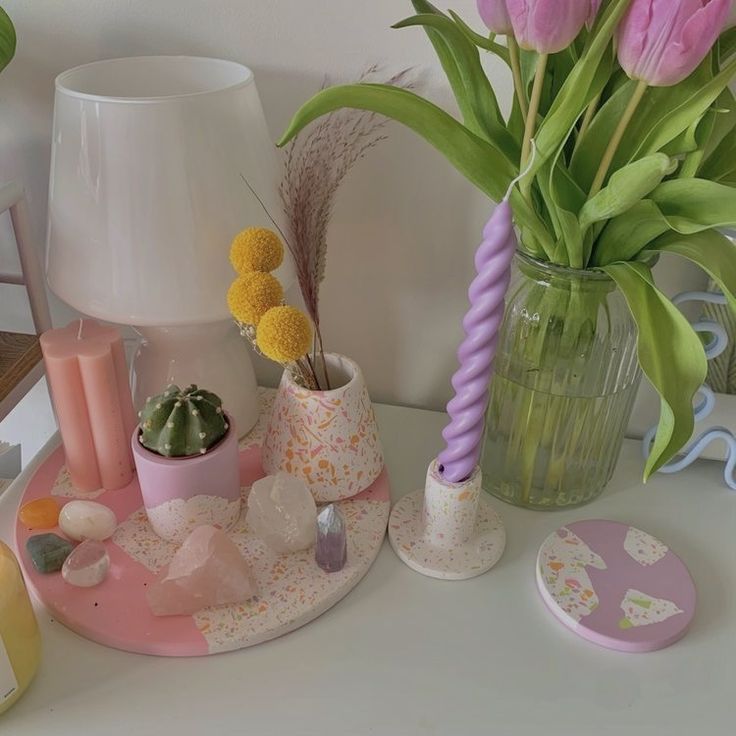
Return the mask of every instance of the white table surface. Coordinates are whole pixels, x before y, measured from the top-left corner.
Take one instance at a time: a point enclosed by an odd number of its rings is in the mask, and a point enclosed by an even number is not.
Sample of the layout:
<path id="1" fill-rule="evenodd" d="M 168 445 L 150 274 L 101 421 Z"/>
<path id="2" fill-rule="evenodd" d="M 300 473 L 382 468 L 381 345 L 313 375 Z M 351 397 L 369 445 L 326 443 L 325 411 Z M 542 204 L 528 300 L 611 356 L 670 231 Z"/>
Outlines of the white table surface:
<path id="1" fill-rule="evenodd" d="M 23 699 L 0 720 L 1 736 L 169 736 L 271 736 L 412 736 L 416 735 L 471 736 L 634 734 L 726 736 L 736 729 L 736 496 L 723 485 L 720 464 L 704 461 L 677 476 L 658 476 L 643 488 L 639 442 L 626 442 L 617 474 L 601 499 L 583 509 L 553 513 L 523 511 L 497 502 L 508 527 L 508 548 L 497 567 L 482 577 L 463 582 L 439 582 L 414 573 L 394 556 L 387 541 L 370 573 L 348 597 L 316 621 L 283 638 L 242 651 L 197 659 L 162 659 L 118 652 L 82 639 L 38 610 L 46 650 L 38 677 Z M 689 565 L 700 595 L 692 629 L 683 641 L 662 652 L 639 655 L 617 653 L 594 646 L 575 636 L 547 614 L 534 585 L 534 564 L 538 546 L 551 531 L 567 522 L 585 518 L 606 518 L 634 524 L 665 540 Z M 379 405 L 377 409 L 395 498 L 422 485 L 428 461 L 439 451 L 444 414 Z M 30 467 L 0 500 L 0 539 L 10 540 L 18 497 Z"/>

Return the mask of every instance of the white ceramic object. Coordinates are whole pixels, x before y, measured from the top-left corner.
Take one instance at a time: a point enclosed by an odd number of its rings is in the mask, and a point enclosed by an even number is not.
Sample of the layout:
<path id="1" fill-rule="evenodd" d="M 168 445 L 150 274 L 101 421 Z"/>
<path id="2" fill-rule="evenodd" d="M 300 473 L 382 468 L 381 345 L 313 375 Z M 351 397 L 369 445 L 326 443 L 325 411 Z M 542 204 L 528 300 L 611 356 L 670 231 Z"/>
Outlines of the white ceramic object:
<path id="1" fill-rule="evenodd" d="M 135 369 L 138 396 L 154 395 L 172 376 L 161 382 L 160 368 L 145 365 L 178 341 L 176 375 L 179 383 L 192 383 L 203 374 L 201 383 L 229 400 L 229 409 L 243 434 L 256 423 L 255 401 L 236 405 L 234 387 L 254 399 L 256 387 L 245 345 L 225 350 L 225 332 L 212 326 L 230 320 L 224 295 L 234 276 L 228 260 L 228 247 L 235 233 L 248 226 L 269 224 L 261 206 L 242 181 L 245 176 L 271 212 L 279 212 L 276 160 L 251 69 L 230 61 L 186 56 L 147 56 L 100 61 L 69 70 L 57 77 L 49 200 L 47 275 L 51 290 L 77 310 L 103 320 L 145 328 L 204 326 L 209 340 L 183 329 L 166 334 L 167 347 L 151 347 L 161 331 L 146 331 L 151 348 L 139 351 Z M 278 275 L 286 286 L 294 279 L 290 260 Z M 193 354 L 200 356 L 196 365 L 185 361 Z"/>
<path id="2" fill-rule="evenodd" d="M 356 363 L 342 355 L 328 354 L 326 358 L 333 384 L 339 387 L 329 391 L 309 391 L 297 385 L 286 371 L 283 375 L 262 448 L 263 469 L 271 476 L 281 470 L 304 480 L 318 503 L 327 503 L 352 497 L 368 488 L 378 477 L 383 469 L 384 459 L 373 408 L 362 372 Z"/>
<path id="3" fill-rule="evenodd" d="M 389 539 L 394 550 L 403 562 L 416 571 L 434 578 L 450 580 L 468 579 L 484 573 L 497 563 L 504 551 L 506 540 L 505 527 L 481 488 L 482 473 L 478 467 L 471 478 L 461 483 L 449 483 L 439 474 L 436 459 L 428 468 L 425 490 L 416 491 L 402 498 L 393 507 L 389 524 Z"/>

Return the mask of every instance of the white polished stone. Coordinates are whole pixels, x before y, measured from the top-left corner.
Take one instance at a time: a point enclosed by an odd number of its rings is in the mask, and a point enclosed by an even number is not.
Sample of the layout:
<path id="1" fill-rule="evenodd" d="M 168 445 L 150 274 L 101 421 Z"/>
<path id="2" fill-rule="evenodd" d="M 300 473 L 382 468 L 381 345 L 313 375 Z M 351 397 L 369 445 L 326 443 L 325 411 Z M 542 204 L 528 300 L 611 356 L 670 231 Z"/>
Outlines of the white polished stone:
<path id="1" fill-rule="evenodd" d="M 66 536 L 76 541 L 81 541 L 87 539 L 102 541 L 112 536 L 118 524 L 116 516 L 112 510 L 100 503 L 93 501 L 75 500 L 66 504 L 61 510 L 59 518 L 59 526 Z"/>

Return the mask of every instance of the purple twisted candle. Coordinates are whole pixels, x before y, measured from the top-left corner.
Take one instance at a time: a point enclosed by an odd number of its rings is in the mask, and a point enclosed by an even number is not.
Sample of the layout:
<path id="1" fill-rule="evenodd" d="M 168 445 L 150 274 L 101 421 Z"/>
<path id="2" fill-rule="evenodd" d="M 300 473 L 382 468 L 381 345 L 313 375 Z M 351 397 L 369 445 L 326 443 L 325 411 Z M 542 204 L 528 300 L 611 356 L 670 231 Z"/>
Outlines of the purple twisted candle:
<path id="1" fill-rule="evenodd" d="M 443 432 L 447 448 L 437 457 L 443 477 L 453 483 L 464 481 L 472 475 L 479 459 L 490 384 L 497 347 L 499 331 L 504 314 L 505 296 L 509 286 L 512 259 L 518 244 L 514 229 L 512 210 L 507 198 L 498 205 L 483 231 L 483 240 L 475 256 L 477 276 L 470 286 L 469 295 L 471 306 L 463 321 L 466 336 L 458 351 L 460 367 L 451 381 L 456 394 L 446 407 L 451 420 Z"/>

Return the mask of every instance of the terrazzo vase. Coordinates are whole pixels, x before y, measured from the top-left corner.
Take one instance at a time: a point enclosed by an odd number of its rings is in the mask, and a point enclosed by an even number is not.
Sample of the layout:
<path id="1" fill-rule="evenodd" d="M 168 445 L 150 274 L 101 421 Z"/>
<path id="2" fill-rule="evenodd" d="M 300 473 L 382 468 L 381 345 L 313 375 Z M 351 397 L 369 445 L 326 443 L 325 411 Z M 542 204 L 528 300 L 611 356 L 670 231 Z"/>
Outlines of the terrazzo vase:
<path id="1" fill-rule="evenodd" d="M 138 427 L 132 436 L 132 448 L 145 509 L 153 530 L 165 540 L 182 542 L 195 527 L 206 524 L 229 530 L 239 518 L 241 505 L 237 432 L 232 419 L 228 416 L 229 429 L 222 440 L 204 454 L 186 457 L 166 458 L 141 446 Z"/>
<path id="2" fill-rule="evenodd" d="M 352 497 L 371 486 L 383 470 L 384 460 L 373 408 L 362 372 L 356 363 L 340 354 L 325 354 L 333 390 L 311 391 L 296 384 L 288 372 L 284 372 L 277 394 L 262 449 L 262 463 L 267 474 L 274 474 L 281 470 L 304 480 L 318 503 L 327 503 Z"/>

